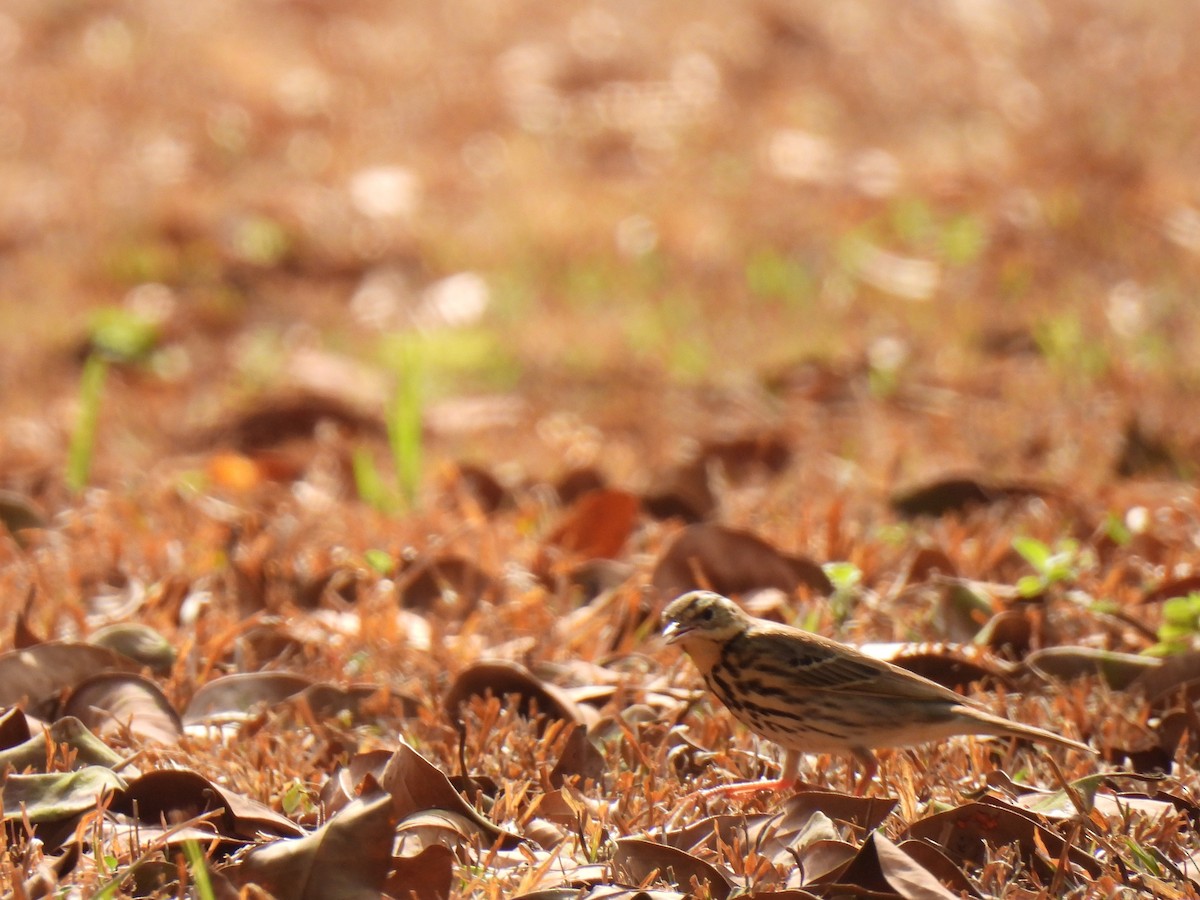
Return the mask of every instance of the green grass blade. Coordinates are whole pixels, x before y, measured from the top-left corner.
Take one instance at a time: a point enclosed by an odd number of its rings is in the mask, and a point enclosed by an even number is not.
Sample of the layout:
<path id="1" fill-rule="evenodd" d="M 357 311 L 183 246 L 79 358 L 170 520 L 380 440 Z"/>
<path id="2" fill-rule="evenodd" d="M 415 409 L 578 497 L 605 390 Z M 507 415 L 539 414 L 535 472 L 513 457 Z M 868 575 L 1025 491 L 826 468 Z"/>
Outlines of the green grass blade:
<path id="1" fill-rule="evenodd" d="M 69 444 L 66 478 L 67 487 L 73 492 L 77 492 L 87 485 L 91 470 L 100 408 L 107 371 L 107 362 L 101 357 L 94 354 L 88 357 L 83 367 L 80 383 L 80 415 Z"/>

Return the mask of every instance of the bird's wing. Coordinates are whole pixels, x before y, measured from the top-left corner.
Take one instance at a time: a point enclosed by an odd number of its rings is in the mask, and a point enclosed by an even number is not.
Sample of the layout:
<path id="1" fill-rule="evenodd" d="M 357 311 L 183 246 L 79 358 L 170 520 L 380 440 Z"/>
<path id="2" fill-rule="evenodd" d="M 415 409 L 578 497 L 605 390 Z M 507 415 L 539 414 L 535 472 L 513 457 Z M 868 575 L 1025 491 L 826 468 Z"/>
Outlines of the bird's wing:
<path id="1" fill-rule="evenodd" d="M 824 637 L 793 629 L 776 626 L 753 631 L 747 636 L 758 645 L 756 655 L 760 658 L 770 660 L 778 675 L 786 677 L 798 690 L 844 692 L 902 700 L 939 701 L 975 706 L 975 702 L 965 696 L 921 676 L 887 662 L 870 657 L 851 647 Z"/>

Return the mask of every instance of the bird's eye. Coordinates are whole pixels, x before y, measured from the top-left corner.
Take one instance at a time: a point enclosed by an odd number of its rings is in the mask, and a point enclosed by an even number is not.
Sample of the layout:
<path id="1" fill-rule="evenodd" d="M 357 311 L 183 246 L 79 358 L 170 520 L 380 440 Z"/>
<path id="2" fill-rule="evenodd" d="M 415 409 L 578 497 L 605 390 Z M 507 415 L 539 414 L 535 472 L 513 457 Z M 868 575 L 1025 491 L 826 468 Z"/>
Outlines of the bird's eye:
<path id="1" fill-rule="evenodd" d="M 703 621 L 711 621 L 714 615 L 714 611 L 712 607 L 707 607 L 700 613 L 699 618 Z"/>

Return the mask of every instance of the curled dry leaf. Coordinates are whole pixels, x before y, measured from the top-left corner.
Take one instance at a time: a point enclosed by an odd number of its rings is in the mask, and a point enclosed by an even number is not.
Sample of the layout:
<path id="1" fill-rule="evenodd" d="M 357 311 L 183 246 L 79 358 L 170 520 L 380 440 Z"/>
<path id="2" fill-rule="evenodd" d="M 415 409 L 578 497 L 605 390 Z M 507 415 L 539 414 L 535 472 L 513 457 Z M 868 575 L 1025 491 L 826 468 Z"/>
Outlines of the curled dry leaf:
<path id="1" fill-rule="evenodd" d="M 581 784 L 585 783 L 589 780 L 599 783 L 607 772 L 607 764 L 604 756 L 588 736 L 588 730 L 576 724 L 571 730 L 565 742 L 560 756 L 549 776 L 549 782 L 555 788 L 561 788 L 565 780 L 572 777 L 578 778 Z"/>
<path id="2" fill-rule="evenodd" d="M 396 700 L 396 710 L 406 717 L 416 714 L 420 706 L 419 701 L 412 697 L 391 693 L 375 684 L 356 684 L 343 687 L 325 683 L 318 683 L 312 685 L 290 698 L 292 704 L 304 703 L 318 721 L 339 720 L 348 717 L 351 723 L 357 724 L 366 720 L 369 715 L 368 710 L 384 710 L 388 700 Z"/>
<path id="3" fill-rule="evenodd" d="M 944 885 L 949 888 L 953 895 L 962 898 L 980 896 L 979 892 L 960 866 L 956 864 L 932 842 L 909 839 L 898 844 L 900 850 L 935 877 Z"/>
<path id="4" fill-rule="evenodd" d="M 1186 691 L 1189 698 L 1200 696 L 1200 651 L 1192 650 L 1161 659 L 1160 665 L 1148 669 L 1137 676 L 1129 685 L 1129 690 L 1141 692 L 1155 709 L 1163 708 L 1173 704 L 1178 698 L 1181 691 Z"/>
<path id="5" fill-rule="evenodd" d="M 1016 807 L 1027 810 L 1047 819 L 1074 820 L 1080 813 L 1077 802 L 1082 806 L 1084 812 L 1094 818 L 1098 815 L 1124 822 L 1133 814 L 1149 825 L 1161 824 L 1162 818 L 1177 813 L 1177 806 L 1169 800 L 1148 797 L 1143 794 L 1117 792 L 1103 789 L 1109 777 L 1103 774 L 1094 774 L 1070 782 L 1070 794 L 1064 789 L 1049 791 L 1038 791 L 1010 782 L 1011 802 Z"/>
<path id="6" fill-rule="evenodd" d="M 680 849 L 640 838 L 623 838 L 616 841 L 612 857 L 613 866 L 621 876 L 636 884 L 646 884 L 653 880 L 676 886 L 690 892 L 706 891 L 715 900 L 726 900 L 735 884 L 730 874 Z"/>
<path id="7" fill-rule="evenodd" d="M 23 712 L 14 706 L 0 712 L 0 750 L 7 750 L 30 739 L 31 733 L 29 721 Z"/>
<path id="8" fill-rule="evenodd" d="M 1024 658 L 1032 647 L 1043 638 L 1041 623 L 1043 617 L 1032 615 L 1028 606 L 1001 610 L 991 617 L 975 636 L 975 643 L 994 652 L 1010 658 Z"/>
<path id="9" fill-rule="evenodd" d="M 842 870 L 820 877 L 815 883 L 830 885 L 830 893 L 839 894 L 843 888 L 856 888 L 879 893 L 889 893 L 910 900 L 957 900 L 959 895 L 950 891 L 931 873 L 881 833 L 875 831 L 865 840 L 852 860 Z"/>
<path id="10" fill-rule="evenodd" d="M 158 686 L 141 675 L 109 672 L 96 675 L 77 684 L 64 702 L 61 711 L 63 715 L 76 717 L 87 727 L 104 739 L 128 734 L 140 740 L 164 746 L 176 745 L 183 733 L 181 718 Z"/>
<path id="11" fill-rule="evenodd" d="M 684 528 L 663 552 L 651 576 L 651 583 L 663 598 L 673 598 L 687 591 L 700 588 L 713 590 L 726 595 L 736 595 L 763 588 L 775 588 L 789 594 L 803 587 L 814 593 L 828 596 L 834 587 L 819 565 L 806 558 L 784 554 L 760 538 L 748 532 L 712 524 L 694 524 Z"/>
<path id="12" fill-rule="evenodd" d="M 182 716 L 185 726 L 215 721 L 239 721 L 250 717 L 256 709 L 275 706 L 311 686 L 313 682 L 310 678 L 287 672 L 261 672 L 257 673 L 236 673 L 218 678 L 202 686 L 192 698 Z"/>
<path id="13" fill-rule="evenodd" d="M 847 823 L 867 832 L 877 830 L 900 802 L 896 797 L 867 797 L 827 791 L 803 791 L 787 799 L 783 805 L 784 817 L 782 824 L 805 822 L 812 816 L 819 813 L 834 821 Z"/>
<path id="14" fill-rule="evenodd" d="M 754 847 L 757 854 L 769 858 L 775 865 L 791 868 L 808 848 L 818 842 L 836 840 L 837 834 L 832 819 L 819 809 L 796 814 L 789 810 L 751 815 L 722 815 L 706 818 L 676 831 L 665 832 L 661 838 L 665 844 L 693 853 L 721 853 L 725 848 L 735 846 Z"/>
<path id="15" fill-rule="evenodd" d="M 800 853 L 797 862 L 805 883 L 819 883 L 825 880 L 837 881 L 833 876 L 842 871 L 856 856 L 858 849 L 851 843 L 840 840 L 821 839 L 813 842 Z"/>
<path id="16" fill-rule="evenodd" d="M 954 577 L 958 575 L 957 567 L 947 554 L 940 547 L 926 546 L 917 550 L 907 561 L 903 583 L 903 587 L 909 587 L 926 582 L 937 576 Z"/>
<path id="17" fill-rule="evenodd" d="M 452 721 L 461 722 L 461 706 L 471 698 L 490 695 L 500 698 L 514 696 L 519 699 L 519 709 L 524 716 L 536 715 L 581 724 L 589 725 L 598 717 L 593 709 L 575 703 L 564 690 L 541 680 L 526 668 L 517 663 L 503 660 L 484 660 L 472 664 L 459 673 L 445 697 L 443 705 Z"/>
<path id="18" fill-rule="evenodd" d="M 176 660 L 176 649 L 157 631 L 141 623 L 125 622 L 107 626 L 98 630 L 89 637 L 87 642 L 95 646 L 107 648 L 146 666 L 156 674 L 165 675 L 170 673 Z"/>
<path id="19" fill-rule="evenodd" d="M 72 642 L 51 642 L 0 654 L 0 706 L 14 706 L 27 702 L 33 709 L 84 679 L 102 671 L 134 672 L 139 668 L 137 663 L 107 648 Z"/>
<path id="20" fill-rule="evenodd" d="M 274 841 L 253 850 L 237 865 L 223 871 L 242 887 L 253 884 L 270 891 L 273 895 L 301 900 L 356 900 L 382 895 L 392 864 L 392 847 L 396 819 L 390 797 L 380 792 L 355 800 L 316 831 L 303 837 Z"/>
<path id="21" fill-rule="evenodd" d="M 1039 823 L 1034 815 L 990 797 L 931 815 L 912 823 L 903 835 L 908 838 L 933 841 L 953 859 L 962 863 L 983 864 L 989 847 L 1008 844 L 1018 847 L 1026 864 L 1034 866 L 1048 877 L 1053 875 L 1053 866 L 1042 857 L 1039 851 L 1042 847 L 1052 860 L 1058 860 L 1066 851 L 1071 862 L 1094 877 L 1100 874 L 1101 864 L 1084 852 L 1067 844 L 1059 835 Z"/>
<path id="22" fill-rule="evenodd" d="M 359 795 L 365 780 L 369 774 L 377 782 L 382 779 L 383 771 L 394 754 L 382 748 L 354 755 L 345 765 L 339 767 L 323 786 L 320 797 L 321 808 L 324 815 L 331 816 Z"/>
<path id="23" fill-rule="evenodd" d="M 1046 648 L 1034 651 L 1023 659 L 1024 665 L 1044 679 L 1065 680 L 1097 674 L 1114 690 L 1126 690 L 1141 677 L 1163 667 L 1163 660 L 1158 658 L 1087 647 L 1073 647 L 1064 646 Z"/>
<path id="24" fill-rule="evenodd" d="M 413 857 L 429 847 L 442 846 L 452 851 L 460 847 L 490 846 L 490 834 L 471 818 L 460 814 L 442 809 L 429 809 L 406 816 L 396 827 L 396 854 L 402 857 Z"/>
<path id="25" fill-rule="evenodd" d="M 61 765 L 61 757 L 68 756 L 59 749 L 65 746 L 70 752 L 71 768 L 80 768 L 93 765 L 114 768 L 125 759 L 109 747 L 84 726 L 80 720 L 72 716 L 65 716 L 56 720 L 45 732 L 32 735 L 22 742 L 0 751 L 0 772 L 10 767 L 14 771 L 43 771 L 49 766 L 48 750 L 53 750 L 60 758 L 56 765 Z"/>
<path id="26" fill-rule="evenodd" d="M 583 873 L 579 873 L 579 877 L 572 879 L 572 885 L 547 888 L 520 895 L 512 900 L 685 900 L 696 895 L 660 889 L 646 889 L 635 886 L 605 883 L 601 877 L 589 878 Z"/>
<path id="27" fill-rule="evenodd" d="M 182 769 L 164 769 L 143 774 L 113 794 L 110 809 L 147 822 L 181 822 L 209 812 L 224 810 L 213 822 L 222 836 L 245 840 L 258 840 L 264 835 L 293 836 L 304 833 L 299 826 L 255 800 L 224 788 L 194 771 Z"/>
<path id="28" fill-rule="evenodd" d="M 455 858 L 453 851 L 442 845 L 430 845 L 415 856 L 395 857 L 392 864 L 392 870 L 385 885 L 385 891 L 389 896 L 406 900 L 446 900 L 450 896 L 454 878 Z"/>
<path id="29" fill-rule="evenodd" d="M 10 774 L 4 780 L 3 790 L 0 794 L 5 820 L 19 820 L 26 817 L 35 824 L 60 822 L 85 811 L 95 809 L 105 795 L 124 788 L 124 781 L 109 768 L 101 766 L 88 766 L 74 771 L 42 774 Z"/>
<path id="30" fill-rule="evenodd" d="M 380 784 L 391 797 L 394 812 L 398 820 L 432 810 L 441 810 L 453 813 L 470 823 L 483 838 L 483 845 L 488 846 L 498 843 L 502 849 L 511 849 L 522 842 L 520 836 L 504 830 L 487 820 L 457 792 L 443 773 L 406 743 L 402 743 L 389 760 L 381 775 Z"/>
<path id="31" fill-rule="evenodd" d="M 859 649 L 867 655 L 892 663 L 945 686 L 960 691 L 974 684 L 1011 686 L 1013 676 L 1018 667 L 982 652 L 978 646 L 969 644 L 922 643 L 899 642 L 863 644 Z"/>

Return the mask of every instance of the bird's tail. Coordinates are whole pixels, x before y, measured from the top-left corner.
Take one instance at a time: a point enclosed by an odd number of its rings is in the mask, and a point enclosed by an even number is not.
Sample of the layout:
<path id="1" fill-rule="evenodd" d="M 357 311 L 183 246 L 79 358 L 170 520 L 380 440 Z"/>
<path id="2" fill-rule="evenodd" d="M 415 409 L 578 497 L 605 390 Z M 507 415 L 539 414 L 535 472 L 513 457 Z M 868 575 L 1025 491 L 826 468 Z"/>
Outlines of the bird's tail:
<path id="1" fill-rule="evenodd" d="M 1037 742 L 1054 744 L 1094 755 L 1098 752 L 1086 744 L 1037 727 L 1023 724 L 1002 718 L 972 707 L 969 714 L 982 726 L 979 732 L 999 736 L 1021 737 Z"/>

